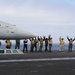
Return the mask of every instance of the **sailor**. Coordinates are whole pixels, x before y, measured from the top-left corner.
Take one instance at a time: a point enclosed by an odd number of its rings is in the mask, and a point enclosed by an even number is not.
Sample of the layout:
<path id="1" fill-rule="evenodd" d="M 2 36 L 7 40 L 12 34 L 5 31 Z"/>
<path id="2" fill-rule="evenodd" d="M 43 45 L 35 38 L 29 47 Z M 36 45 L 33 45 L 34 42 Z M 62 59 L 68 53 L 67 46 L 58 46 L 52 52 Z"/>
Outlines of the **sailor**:
<path id="1" fill-rule="evenodd" d="M 34 38 L 32 38 L 30 39 L 31 43 L 31 48 L 30 52 L 34 52 L 34 48 L 35 42 Z"/>
<path id="2" fill-rule="evenodd" d="M 20 40 L 17 39 L 16 42 L 15 49 L 18 49 L 16 48 L 20 49 Z"/>
<path id="3" fill-rule="evenodd" d="M 9 40 L 4 41 L 6 42 L 6 48 L 9 49 L 11 48 L 11 41 Z"/>
<path id="4" fill-rule="evenodd" d="M 60 51 L 62 51 L 63 53 L 65 43 L 64 40 L 64 38 L 61 38 L 61 35 L 59 39 L 60 43 Z"/>
<path id="5" fill-rule="evenodd" d="M 22 42 L 24 43 L 23 52 L 24 52 L 28 52 L 27 48 L 27 44 L 28 40 L 26 39 Z M 26 48 L 26 51 L 25 50 Z"/>
<path id="6" fill-rule="evenodd" d="M 44 35 L 45 47 L 45 52 L 49 50 L 47 48 L 48 46 L 48 37 L 47 39 Z"/>
<path id="7" fill-rule="evenodd" d="M 67 38 L 69 42 L 69 47 L 68 52 L 72 52 L 73 42 L 75 39 L 75 38 L 73 39 L 71 38 L 69 39 L 68 35 Z"/>
<path id="8" fill-rule="evenodd" d="M 38 39 L 40 43 L 39 46 L 40 44 L 39 52 L 42 52 L 43 44 L 44 39 L 40 36 L 40 39 L 38 36 Z"/>
<path id="9" fill-rule="evenodd" d="M 49 34 L 49 52 L 53 52 L 51 51 L 53 42 L 52 37 L 51 38 Z"/>
<path id="10" fill-rule="evenodd" d="M 36 37 L 35 36 L 34 42 L 35 40 L 34 49 L 35 47 L 35 52 L 37 52 L 37 45 L 38 41 Z"/>

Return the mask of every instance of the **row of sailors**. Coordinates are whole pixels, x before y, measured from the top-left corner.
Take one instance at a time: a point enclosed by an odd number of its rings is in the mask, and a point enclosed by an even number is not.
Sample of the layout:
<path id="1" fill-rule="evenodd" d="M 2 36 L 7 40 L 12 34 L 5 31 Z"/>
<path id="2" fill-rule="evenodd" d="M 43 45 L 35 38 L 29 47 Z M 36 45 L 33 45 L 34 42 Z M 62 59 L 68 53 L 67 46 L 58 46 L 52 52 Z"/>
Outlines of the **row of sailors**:
<path id="1" fill-rule="evenodd" d="M 39 50 L 38 51 L 41 52 L 42 52 L 43 45 L 43 41 L 45 41 L 45 51 L 47 51 L 48 49 L 47 48 L 49 43 L 49 50 L 51 52 L 51 50 L 53 42 L 51 37 L 50 36 L 47 38 L 46 39 L 44 35 L 43 39 L 42 37 L 38 38 L 40 37 L 35 38 L 31 38 L 29 39 L 31 43 L 30 52 L 34 52 L 34 48 L 35 48 L 35 52 L 37 52 L 37 48 L 39 47 Z M 28 44 L 27 46 L 28 42 L 28 39 L 26 39 L 22 42 L 24 43 L 23 48 L 23 52 L 28 52 L 28 47 L 27 49 Z M 5 43 L 6 41 L 6 48 L 9 49 L 11 48 L 11 44 L 12 45 L 10 40 L 6 40 Z M 18 49 L 16 48 L 20 49 L 20 40 L 16 40 L 15 49 Z"/>
<path id="2" fill-rule="evenodd" d="M 38 51 L 41 52 L 42 52 L 43 45 L 43 41 L 45 41 L 45 51 L 48 51 L 47 47 L 48 49 L 48 44 L 49 46 L 49 52 L 51 52 L 51 50 L 53 42 L 52 38 L 49 34 L 49 37 L 47 39 L 44 35 L 43 39 L 42 37 L 38 38 L 40 37 L 33 39 L 35 38 L 31 38 L 31 40 L 30 38 L 31 44 L 30 52 L 34 52 L 34 48 L 35 48 L 35 52 L 37 52 L 37 44 L 38 44 L 39 50 Z M 60 42 L 60 51 L 63 51 L 64 49 L 65 41 L 64 43 L 64 38 L 61 37 L 59 38 Z M 72 44 L 75 39 L 75 38 L 73 39 L 71 38 L 69 39 L 68 35 L 67 38 L 69 42 L 69 46 L 68 49 L 69 47 L 68 51 L 72 51 Z M 28 40 L 26 39 L 22 42 L 24 43 L 23 52 L 28 52 L 27 46 Z M 11 48 L 11 44 L 10 40 L 6 40 L 6 48 L 10 49 Z M 20 46 L 20 40 L 16 40 L 15 50 L 16 49 L 18 48 L 19 50 Z"/>
<path id="3" fill-rule="evenodd" d="M 45 35 L 42 39 L 42 37 L 39 38 L 38 36 L 38 39 L 34 38 L 36 39 L 31 38 L 33 39 L 30 39 L 31 43 L 31 51 L 32 53 L 35 46 L 35 52 L 37 52 L 37 42 L 39 47 L 39 52 L 42 52 L 43 45 L 43 41 L 45 41 L 45 51 L 47 51 L 48 49 L 47 48 L 49 43 L 49 50 L 51 52 L 51 50 L 53 42 L 52 38 L 49 36 L 49 38 L 45 38 Z"/>

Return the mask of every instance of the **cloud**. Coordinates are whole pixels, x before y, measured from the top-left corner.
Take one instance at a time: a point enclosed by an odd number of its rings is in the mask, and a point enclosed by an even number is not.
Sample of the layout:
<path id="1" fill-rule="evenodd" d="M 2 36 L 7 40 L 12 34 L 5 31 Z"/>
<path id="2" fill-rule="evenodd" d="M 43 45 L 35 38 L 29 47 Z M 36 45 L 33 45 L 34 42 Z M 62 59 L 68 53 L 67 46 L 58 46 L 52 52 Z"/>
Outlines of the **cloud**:
<path id="1" fill-rule="evenodd" d="M 6 0 L 3 0 L 1 6 L 0 4 L 0 8 L 1 14 L 0 12 L 0 17 L 4 19 L 5 17 L 5 19 L 7 18 L 8 20 L 12 20 L 13 18 L 13 21 L 18 20 L 16 21 L 20 21 L 24 23 L 25 22 L 27 24 L 42 24 L 40 25 L 49 24 L 54 24 L 52 25 L 56 24 L 58 25 L 64 23 L 66 25 L 68 24 L 66 23 L 73 24 L 75 23 L 75 9 L 74 11 L 75 6 L 70 5 L 63 1 L 66 1 L 64 0 L 60 0 L 62 1 L 56 0 L 57 1 L 53 0 L 54 1 L 50 0 L 52 1 L 48 0 L 47 1 L 45 0 L 38 0 L 40 1 L 34 0 L 27 0 L 29 1 L 25 0 L 26 1 L 22 0 L 23 1 L 19 0 L 17 3 L 17 0 L 15 1 L 9 0 L 11 1 L 7 0 L 7 3 Z"/>

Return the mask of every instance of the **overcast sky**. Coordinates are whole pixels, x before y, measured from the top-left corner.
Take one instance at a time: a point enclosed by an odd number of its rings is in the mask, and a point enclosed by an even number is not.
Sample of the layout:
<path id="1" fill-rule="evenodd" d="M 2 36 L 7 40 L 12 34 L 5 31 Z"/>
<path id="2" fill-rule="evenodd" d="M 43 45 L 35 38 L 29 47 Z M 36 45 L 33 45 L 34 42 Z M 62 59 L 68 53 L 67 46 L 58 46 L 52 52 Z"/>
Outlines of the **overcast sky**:
<path id="1" fill-rule="evenodd" d="M 74 38 L 75 36 L 75 0 L 0 0 L 0 20 L 8 23 L 14 24 L 20 27 L 21 28 L 25 29 L 25 30 L 33 33 L 38 36 L 42 36 L 44 35 L 48 36 L 50 34 L 52 35 L 54 43 L 60 42 L 59 41 L 58 37 L 59 38 L 61 35 L 65 40 L 65 42 L 68 42 L 66 38 L 66 36 L 68 36 Z"/>

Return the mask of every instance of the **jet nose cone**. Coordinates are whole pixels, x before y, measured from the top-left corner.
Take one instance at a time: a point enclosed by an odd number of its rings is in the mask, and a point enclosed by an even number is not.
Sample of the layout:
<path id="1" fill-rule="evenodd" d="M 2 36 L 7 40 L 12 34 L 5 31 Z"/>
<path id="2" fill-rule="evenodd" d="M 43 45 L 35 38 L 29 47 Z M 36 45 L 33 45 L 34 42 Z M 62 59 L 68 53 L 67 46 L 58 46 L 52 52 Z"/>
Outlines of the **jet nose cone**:
<path id="1" fill-rule="evenodd" d="M 22 39 L 26 39 L 35 38 L 36 36 L 30 32 L 23 30 L 19 29 L 18 28 L 16 37 Z M 18 36 L 17 37 L 17 35 L 18 35 Z"/>

